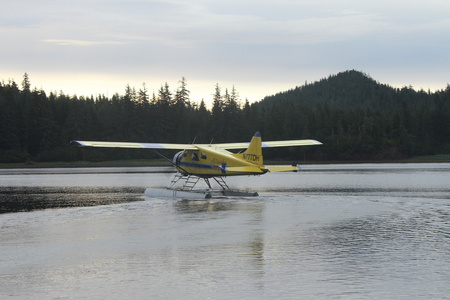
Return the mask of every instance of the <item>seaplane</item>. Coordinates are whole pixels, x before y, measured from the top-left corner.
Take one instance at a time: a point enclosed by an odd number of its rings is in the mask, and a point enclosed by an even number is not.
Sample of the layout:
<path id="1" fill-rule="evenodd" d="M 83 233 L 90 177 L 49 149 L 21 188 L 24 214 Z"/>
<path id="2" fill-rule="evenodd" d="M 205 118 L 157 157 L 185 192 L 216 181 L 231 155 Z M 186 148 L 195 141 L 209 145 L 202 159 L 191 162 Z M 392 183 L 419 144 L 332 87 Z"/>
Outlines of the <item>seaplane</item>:
<path id="1" fill-rule="evenodd" d="M 168 192 L 174 197 L 187 197 L 193 193 L 195 198 L 201 193 L 206 198 L 210 198 L 214 195 L 237 196 L 257 196 L 258 193 L 243 192 L 231 190 L 225 181 L 225 177 L 232 176 L 262 175 L 271 172 L 283 172 L 290 171 L 297 172 L 301 168 L 296 162 L 291 165 L 265 165 L 263 161 L 262 148 L 281 147 L 308 146 L 321 145 L 319 141 L 310 139 L 298 140 L 262 141 L 260 132 L 256 132 L 250 142 L 206 144 L 184 144 L 162 143 L 117 142 L 95 141 L 81 141 L 75 140 L 70 142 L 71 146 L 83 147 L 128 148 L 150 149 L 168 161 L 176 168 L 177 172 L 171 182 L 163 192 L 156 193 L 156 189 L 146 189 L 145 195 L 165 196 Z M 159 150 L 182 150 L 175 154 L 172 160 L 161 154 Z M 206 184 L 208 189 L 195 189 L 196 185 L 202 178 Z M 214 180 L 218 187 L 213 189 L 210 179 Z M 227 150 L 235 150 L 236 153 Z"/>

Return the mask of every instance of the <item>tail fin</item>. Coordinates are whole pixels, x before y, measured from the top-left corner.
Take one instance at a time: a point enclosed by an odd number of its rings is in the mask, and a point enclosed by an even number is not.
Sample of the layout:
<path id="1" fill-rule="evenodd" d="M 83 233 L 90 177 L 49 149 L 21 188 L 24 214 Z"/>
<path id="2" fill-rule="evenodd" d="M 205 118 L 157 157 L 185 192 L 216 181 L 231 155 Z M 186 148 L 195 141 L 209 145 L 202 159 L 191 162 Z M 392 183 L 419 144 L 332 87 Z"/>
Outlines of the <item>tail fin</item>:
<path id="1" fill-rule="evenodd" d="M 263 165 L 262 144 L 261 136 L 260 131 L 256 132 L 251 141 L 246 151 L 242 153 L 243 157 L 243 159 L 250 163 L 259 165 Z"/>

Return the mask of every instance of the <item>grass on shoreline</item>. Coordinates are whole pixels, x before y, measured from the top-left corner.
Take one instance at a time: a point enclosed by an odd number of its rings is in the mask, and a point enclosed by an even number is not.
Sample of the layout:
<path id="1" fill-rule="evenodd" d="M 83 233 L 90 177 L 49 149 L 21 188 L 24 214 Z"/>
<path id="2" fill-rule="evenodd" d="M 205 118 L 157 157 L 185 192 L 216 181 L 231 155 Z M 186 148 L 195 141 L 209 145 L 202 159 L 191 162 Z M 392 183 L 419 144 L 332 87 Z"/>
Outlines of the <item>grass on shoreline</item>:
<path id="1" fill-rule="evenodd" d="M 123 160 L 113 161 L 91 162 L 87 161 L 65 162 L 38 162 L 16 163 L 0 163 L 0 169 L 17 168 L 74 168 L 78 167 L 82 168 L 91 167 L 140 167 L 163 166 L 172 166 L 168 161 L 161 159 L 150 160 L 138 159 L 136 160 Z M 406 159 L 393 160 L 359 161 L 318 161 L 298 162 L 301 164 L 335 164 L 368 163 L 420 163 L 443 162 L 450 162 L 450 154 L 442 154 L 438 155 L 420 156 Z M 289 164 L 292 162 L 282 161 L 274 161 L 266 160 L 265 164 Z"/>

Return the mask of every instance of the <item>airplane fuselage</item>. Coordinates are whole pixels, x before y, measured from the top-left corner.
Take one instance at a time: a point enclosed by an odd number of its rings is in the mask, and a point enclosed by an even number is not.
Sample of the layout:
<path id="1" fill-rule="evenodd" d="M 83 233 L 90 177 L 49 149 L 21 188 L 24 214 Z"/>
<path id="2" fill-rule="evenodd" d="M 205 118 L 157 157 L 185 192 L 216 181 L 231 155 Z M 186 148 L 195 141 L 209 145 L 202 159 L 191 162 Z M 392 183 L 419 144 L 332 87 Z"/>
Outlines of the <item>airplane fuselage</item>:
<path id="1" fill-rule="evenodd" d="M 201 177 L 228 176 L 247 175 L 260 175 L 267 172 L 263 165 L 259 165 L 256 163 L 262 161 L 262 155 L 240 153 L 236 154 L 230 152 L 222 149 L 217 149 L 206 147 L 195 150 L 186 150 L 176 153 L 173 159 L 173 163 L 179 172 L 193 175 Z"/>

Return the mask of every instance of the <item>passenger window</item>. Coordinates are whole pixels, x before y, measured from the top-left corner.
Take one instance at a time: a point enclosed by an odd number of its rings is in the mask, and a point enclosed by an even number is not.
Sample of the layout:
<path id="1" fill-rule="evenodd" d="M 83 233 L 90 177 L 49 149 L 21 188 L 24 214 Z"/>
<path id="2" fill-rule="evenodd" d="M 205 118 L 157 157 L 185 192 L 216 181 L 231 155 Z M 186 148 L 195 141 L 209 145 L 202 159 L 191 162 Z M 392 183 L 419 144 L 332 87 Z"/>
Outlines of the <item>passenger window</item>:
<path id="1" fill-rule="evenodd" d="M 195 153 L 192 153 L 191 160 L 195 161 L 199 161 L 199 159 L 197 153 L 193 152 Z"/>
<path id="2" fill-rule="evenodd" d="M 205 153 L 201 153 L 201 158 L 203 159 L 207 159 L 207 157 Z"/>

